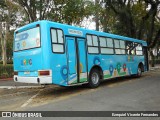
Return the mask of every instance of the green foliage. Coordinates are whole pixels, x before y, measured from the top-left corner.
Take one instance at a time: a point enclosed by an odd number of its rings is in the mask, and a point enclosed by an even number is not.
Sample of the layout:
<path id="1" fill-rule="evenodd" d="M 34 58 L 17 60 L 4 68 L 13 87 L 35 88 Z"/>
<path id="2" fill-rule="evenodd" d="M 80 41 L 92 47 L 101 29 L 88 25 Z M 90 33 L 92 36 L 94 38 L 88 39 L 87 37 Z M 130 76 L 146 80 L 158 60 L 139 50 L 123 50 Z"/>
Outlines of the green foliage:
<path id="1" fill-rule="evenodd" d="M 12 47 L 13 35 L 13 31 L 11 31 L 11 27 L 12 29 L 14 28 L 16 24 L 15 24 L 16 22 L 18 10 L 18 8 L 17 3 L 16 5 L 13 1 L 7 0 L 2 0 L 0 3 L 0 14 L 1 12 L 0 17 L 0 41 L 1 47 L 0 45 L 1 51 L 0 49 L 2 60 L 3 60 L 3 64 L 6 65 L 7 57 L 10 58 L 12 58 Z"/>
<path id="2" fill-rule="evenodd" d="M 6 78 L 13 77 L 14 72 L 13 71 L 13 65 L 12 64 L 4 66 L 1 64 L 0 65 L 0 79 Z"/>
<path id="3" fill-rule="evenodd" d="M 123 0 L 125 1 L 120 0 L 116 1 L 112 0 L 103 0 L 102 3 L 103 3 L 101 7 L 102 7 L 101 11 L 99 15 L 100 16 L 100 20 L 102 27 L 103 31 L 110 32 L 116 34 L 122 35 L 135 38 L 146 40 L 148 42 L 149 48 L 151 48 L 160 43 L 158 39 L 160 39 L 160 37 L 158 37 L 160 32 L 160 18 L 158 17 L 160 13 L 160 11 L 158 11 L 158 6 L 160 5 L 160 1 L 156 0 L 142 0 L 137 1 Z"/>
<path id="4" fill-rule="evenodd" d="M 54 8 L 53 6 L 47 16 L 47 19 L 58 22 L 63 23 L 71 24 L 75 24 L 77 25 L 81 23 L 79 22 L 82 22 L 85 16 L 86 17 L 90 17 L 88 16 L 92 15 L 93 11 L 93 2 L 88 0 L 65 0 L 67 1 L 61 0 L 55 0 L 53 4 L 54 6 Z"/>
<path id="5" fill-rule="evenodd" d="M 70 0 L 68 1 L 67 1 L 65 6 L 64 7 L 63 11 L 65 22 L 69 24 L 79 24 L 83 19 L 83 18 L 88 16 L 91 15 L 91 11 L 89 11 L 90 5 L 92 5 L 92 3 L 88 1 L 80 0 Z"/>
<path id="6" fill-rule="evenodd" d="M 7 64 L 13 64 L 13 60 L 7 60 Z M 3 61 L 0 61 L 0 64 L 3 64 Z"/>
<path id="7" fill-rule="evenodd" d="M 160 30 L 160 19 L 158 16 L 158 7 L 160 4 L 159 0 L 139 0 L 135 1 L 127 0 L 0 0 L 0 24 L 4 23 L 8 23 L 10 25 L 4 29 L 0 28 L 0 33 L 3 33 L 0 37 L 0 44 L 2 40 L 1 38 L 2 35 L 6 40 L 7 58 L 12 58 L 13 46 L 13 30 L 12 30 L 31 22 L 44 19 L 62 23 L 66 23 L 72 25 L 76 25 L 80 26 L 84 22 L 84 18 L 93 19 L 89 22 L 98 22 L 99 28 L 105 32 L 107 32 L 146 40 L 149 44 L 149 47 L 153 47 L 160 44 L 160 35 L 158 34 Z M 0 48 L 0 54 L 2 54 L 2 45 L 1 44 Z M 11 61 L 7 63 L 12 63 Z"/>

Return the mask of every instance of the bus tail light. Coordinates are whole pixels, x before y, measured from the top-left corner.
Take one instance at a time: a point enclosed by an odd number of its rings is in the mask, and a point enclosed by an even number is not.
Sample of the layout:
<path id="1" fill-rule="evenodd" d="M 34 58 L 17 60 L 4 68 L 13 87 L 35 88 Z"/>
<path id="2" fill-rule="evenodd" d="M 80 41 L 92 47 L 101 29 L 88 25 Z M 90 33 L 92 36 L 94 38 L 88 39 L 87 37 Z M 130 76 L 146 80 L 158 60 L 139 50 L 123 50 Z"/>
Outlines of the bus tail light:
<path id="1" fill-rule="evenodd" d="M 38 71 L 39 76 L 49 76 L 50 75 L 50 71 L 48 70 L 41 70 L 43 71 Z"/>

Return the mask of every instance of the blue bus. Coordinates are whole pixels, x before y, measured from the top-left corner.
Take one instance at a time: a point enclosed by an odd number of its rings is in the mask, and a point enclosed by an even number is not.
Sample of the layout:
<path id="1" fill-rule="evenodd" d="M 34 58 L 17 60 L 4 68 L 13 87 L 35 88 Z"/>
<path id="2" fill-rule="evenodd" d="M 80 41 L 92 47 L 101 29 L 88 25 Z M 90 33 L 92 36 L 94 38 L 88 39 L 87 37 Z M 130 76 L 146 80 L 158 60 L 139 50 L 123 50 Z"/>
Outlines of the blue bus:
<path id="1" fill-rule="evenodd" d="M 136 75 L 140 77 L 142 73 L 148 70 L 148 65 L 147 44 L 145 41 L 117 35 L 108 33 L 100 32 L 72 26 L 44 20 L 28 24 L 16 30 L 14 34 L 14 50 L 13 54 L 14 66 L 14 81 L 17 82 L 29 83 L 46 84 L 56 84 L 62 86 L 70 86 L 82 84 L 87 84 L 93 88 L 98 87 L 101 81 L 117 77 Z"/>

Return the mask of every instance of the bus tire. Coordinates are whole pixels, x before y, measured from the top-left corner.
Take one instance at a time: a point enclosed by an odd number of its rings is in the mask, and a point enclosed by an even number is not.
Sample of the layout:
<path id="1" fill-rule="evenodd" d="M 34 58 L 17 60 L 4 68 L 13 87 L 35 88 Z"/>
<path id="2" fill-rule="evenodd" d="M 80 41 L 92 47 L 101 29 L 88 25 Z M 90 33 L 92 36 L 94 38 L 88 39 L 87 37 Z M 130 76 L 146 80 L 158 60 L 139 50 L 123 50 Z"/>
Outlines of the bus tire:
<path id="1" fill-rule="evenodd" d="M 99 86 L 100 82 L 100 74 L 99 70 L 95 69 L 93 69 L 90 74 L 89 77 L 89 83 L 88 84 L 90 88 L 97 88 Z"/>
<path id="2" fill-rule="evenodd" d="M 142 68 L 139 64 L 137 71 L 137 77 L 141 77 L 142 75 Z"/>

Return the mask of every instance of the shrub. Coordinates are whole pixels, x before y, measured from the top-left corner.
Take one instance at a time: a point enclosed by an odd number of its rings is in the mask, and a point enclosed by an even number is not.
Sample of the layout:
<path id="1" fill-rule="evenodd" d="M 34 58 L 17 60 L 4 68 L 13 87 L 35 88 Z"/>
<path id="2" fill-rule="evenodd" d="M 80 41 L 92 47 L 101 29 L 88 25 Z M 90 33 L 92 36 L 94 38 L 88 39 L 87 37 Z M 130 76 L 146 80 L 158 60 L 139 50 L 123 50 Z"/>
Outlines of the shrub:
<path id="1" fill-rule="evenodd" d="M 7 64 L 13 64 L 13 60 L 7 60 Z M 3 64 L 3 61 L 0 61 L 0 64 Z"/>
<path id="2" fill-rule="evenodd" d="M 5 66 L 1 65 L 0 66 L 0 76 L 1 80 L 3 78 L 13 77 L 14 72 L 13 71 L 13 65 L 11 64 L 9 64 Z"/>

